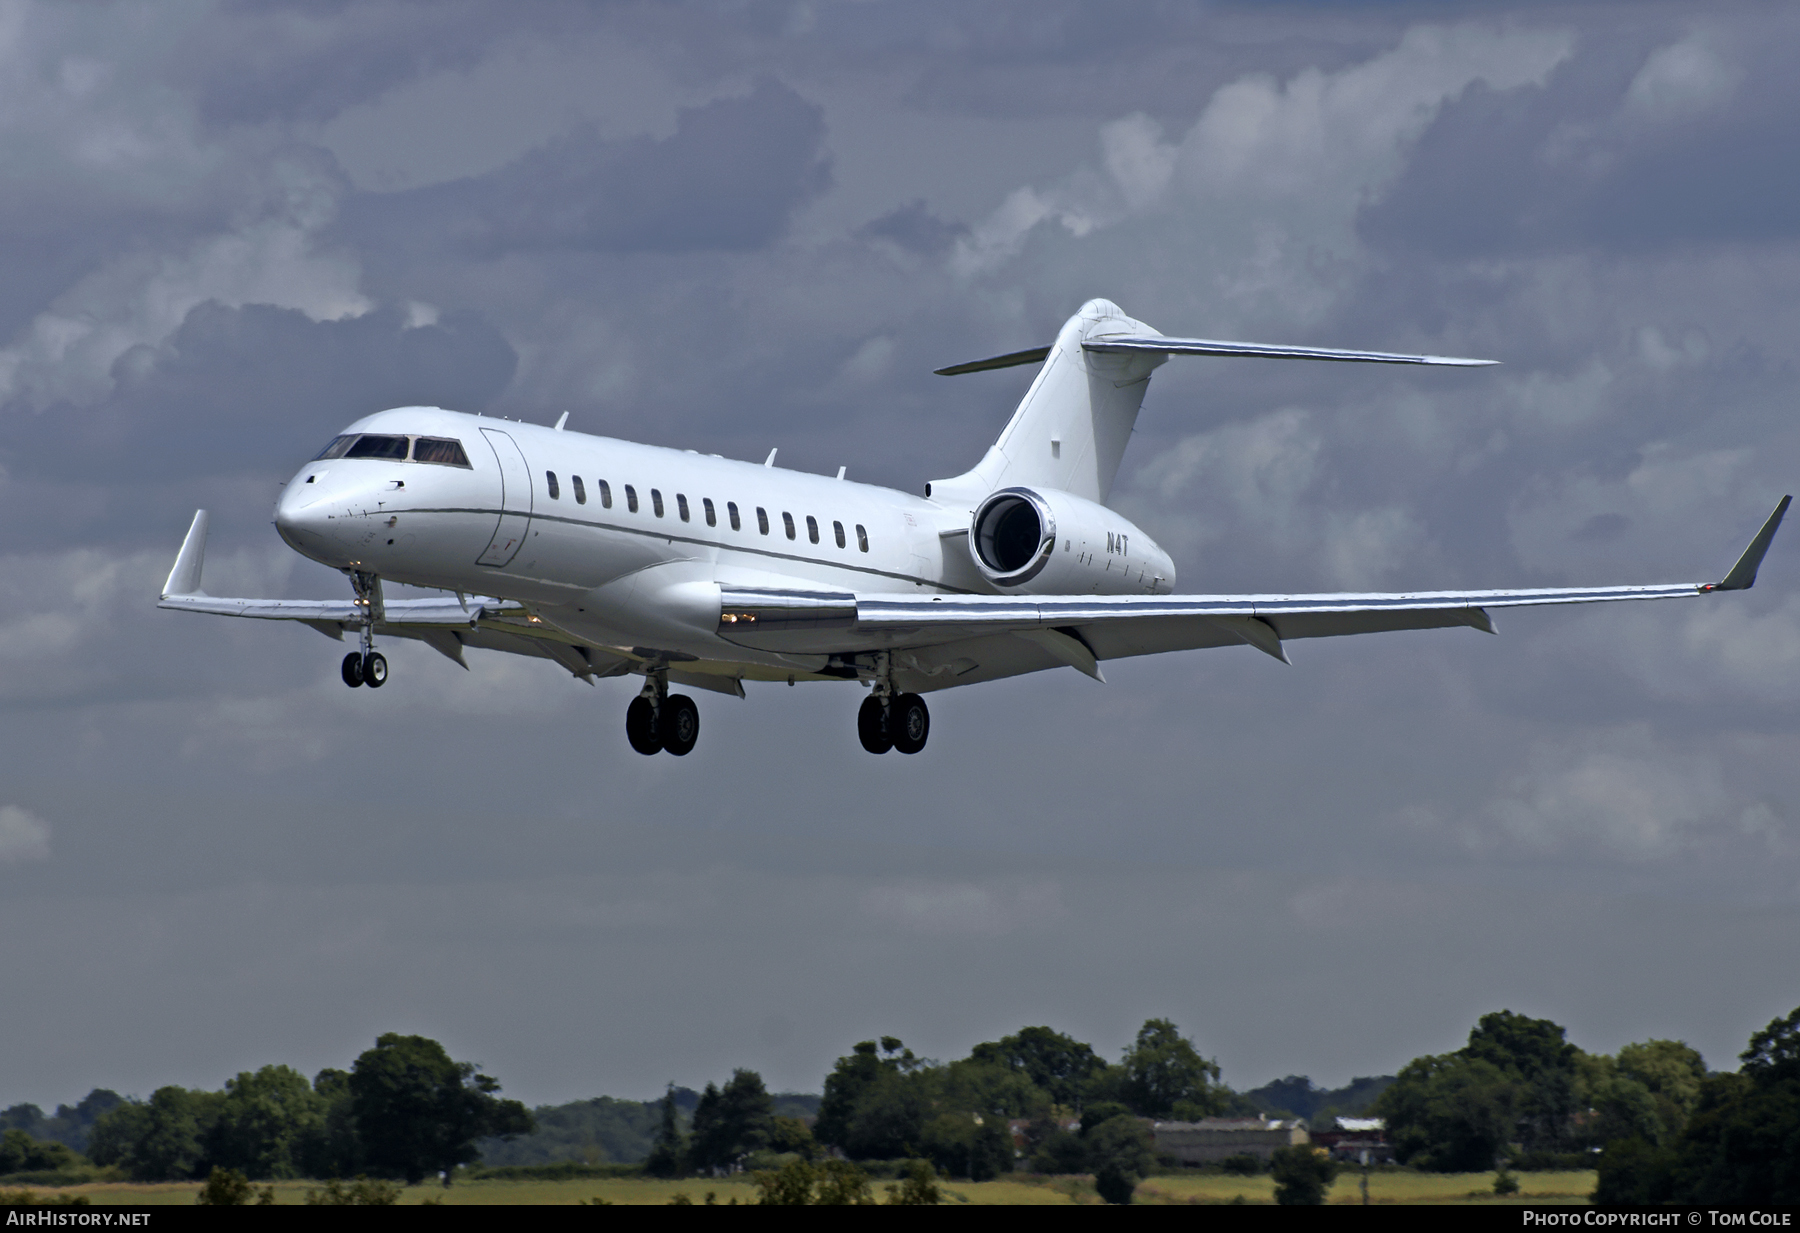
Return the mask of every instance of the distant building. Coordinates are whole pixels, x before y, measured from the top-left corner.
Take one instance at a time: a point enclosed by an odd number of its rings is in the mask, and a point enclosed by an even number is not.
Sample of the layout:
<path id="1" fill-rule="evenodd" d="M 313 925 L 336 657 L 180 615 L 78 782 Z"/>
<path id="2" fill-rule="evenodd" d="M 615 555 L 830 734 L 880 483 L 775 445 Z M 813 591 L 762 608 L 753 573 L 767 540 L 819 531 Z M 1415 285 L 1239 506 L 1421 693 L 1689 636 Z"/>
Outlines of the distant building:
<path id="1" fill-rule="evenodd" d="M 1370 1163 L 1389 1163 L 1393 1161 L 1393 1153 L 1385 1135 L 1385 1121 L 1379 1118 L 1351 1118 L 1339 1117 L 1312 1133 L 1312 1142 L 1330 1151 L 1335 1160 L 1354 1163 L 1360 1161 L 1362 1152 L 1368 1151 Z"/>
<path id="2" fill-rule="evenodd" d="M 1190 1122 L 1152 1122 L 1156 1152 L 1190 1165 L 1213 1163 L 1232 1156 L 1248 1154 L 1267 1161 L 1277 1149 L 1311 1142 L 1307 1127 L 1303 1120 L 1274 1120 L 1259 1116 L 1255 1118 L 1208 1118 Z"/>

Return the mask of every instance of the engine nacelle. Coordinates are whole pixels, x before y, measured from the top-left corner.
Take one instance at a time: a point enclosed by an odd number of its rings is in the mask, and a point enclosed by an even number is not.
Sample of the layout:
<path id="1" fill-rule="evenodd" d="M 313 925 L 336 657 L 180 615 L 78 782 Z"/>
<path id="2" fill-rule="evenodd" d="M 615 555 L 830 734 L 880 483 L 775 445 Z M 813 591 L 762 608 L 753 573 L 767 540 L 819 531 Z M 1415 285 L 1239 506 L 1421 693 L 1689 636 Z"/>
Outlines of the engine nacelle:
<path id="1" fill-rule="evenodd" d="M 1003 591 L 1034 594 L 1167 594 L 1174 590 L 1175 571 L 1169 556 L 1147 535 L 1116 511 L 1060 490 L 1010 487 L 992 493 L 975 508 L 968 535 L 969 549 L 980 574 Z"/>

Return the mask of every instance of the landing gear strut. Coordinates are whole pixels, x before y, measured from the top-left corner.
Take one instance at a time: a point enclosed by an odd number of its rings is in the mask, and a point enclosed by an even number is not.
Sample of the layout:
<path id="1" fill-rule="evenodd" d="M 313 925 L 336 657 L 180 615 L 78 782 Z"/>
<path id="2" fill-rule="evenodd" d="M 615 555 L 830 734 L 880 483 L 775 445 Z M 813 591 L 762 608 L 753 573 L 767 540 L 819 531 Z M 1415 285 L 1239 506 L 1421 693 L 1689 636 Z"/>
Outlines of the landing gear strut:
<path id="1" fill-rule="evenodd" d="M 351 570 L 350 576 L 357 598 L 357 606 L 363 610 L 360 640 L 361 650 L 347 655 L 342 662 L 341 674 L 345 684 L 353 688 L 363 684 L 377 689 L 388 679 L 388 666 L 385 657 L 374 650 L 373 631 L 375 624 L 385 617 L 379 576 Z"/>
<path id="2" fill-rule="evenodd" d="M 627 737 L 632 748 L 641 754 L 650 755 L 663 751 L 683 757 L 694 748 L 698 738 L 699 718 L 697 706 L 688 695 L 668 695 L 666 670 L 647 673 L 644 689 L 628 706 L 626 718 Z"/>

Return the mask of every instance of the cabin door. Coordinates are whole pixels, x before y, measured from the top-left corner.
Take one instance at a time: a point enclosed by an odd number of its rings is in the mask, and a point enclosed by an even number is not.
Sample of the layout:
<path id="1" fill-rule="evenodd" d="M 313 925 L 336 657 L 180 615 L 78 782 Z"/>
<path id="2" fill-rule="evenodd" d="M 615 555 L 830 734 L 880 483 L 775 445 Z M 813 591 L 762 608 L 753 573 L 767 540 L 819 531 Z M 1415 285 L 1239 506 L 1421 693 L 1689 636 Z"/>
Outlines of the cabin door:
<path id="1" fill-rule="evenodd" d="M 503 567 L 513 559 L 526 538 L 533 506 L 529 468 L 519 448 L 507 432 L 483 427 L 481 432 L 495 455 L 501 478 L 501 513 L 492 540 L 476 563 L 484 566 Z"/>

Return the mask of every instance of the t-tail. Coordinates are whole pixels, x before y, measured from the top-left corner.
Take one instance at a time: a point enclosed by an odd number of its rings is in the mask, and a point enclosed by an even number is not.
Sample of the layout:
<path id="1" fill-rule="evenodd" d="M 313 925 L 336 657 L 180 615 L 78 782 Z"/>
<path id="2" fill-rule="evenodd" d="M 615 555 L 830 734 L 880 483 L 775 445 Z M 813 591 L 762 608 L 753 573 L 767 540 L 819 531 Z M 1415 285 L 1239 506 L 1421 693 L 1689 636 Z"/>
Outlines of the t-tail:
<path id="1" fill-rule="evenodd" d="M 1496 361 L 1425 355 L 1167 337 L 1103 298 L 1086 302 L 1063 326 L 1053 345 L 940 369 L 938 375 L 957 375 L 1042 361 L 1037 376 L 1003 432 L 978 465 L 961 476 L 931 482 L 927 494 L 941 501 L 977 503 L 988 494 L 1012 486 L 1057 489 L 1103 505 L 1107 500 L 1154 370 L 1175 354 L 1469 367 L 1490 365 Z"/>

